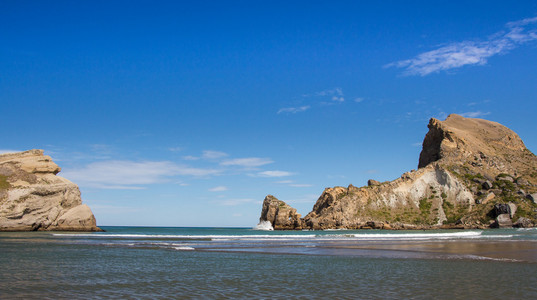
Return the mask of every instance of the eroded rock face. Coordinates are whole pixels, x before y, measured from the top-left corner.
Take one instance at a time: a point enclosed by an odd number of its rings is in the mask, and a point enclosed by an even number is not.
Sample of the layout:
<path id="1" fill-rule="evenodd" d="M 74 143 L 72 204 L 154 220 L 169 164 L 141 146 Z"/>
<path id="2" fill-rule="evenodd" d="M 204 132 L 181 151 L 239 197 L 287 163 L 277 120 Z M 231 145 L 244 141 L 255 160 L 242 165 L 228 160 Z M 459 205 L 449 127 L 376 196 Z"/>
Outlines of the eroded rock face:
<path id="1" fill-rule="evenodd" d="M 485 177 L 493 178 L 502 173 L 517 177 L 518 173 L 531 173 L 535 171 L 536 157 L 525 146 L 523 142 L 517 134 L 508 128 L 498 123 L 486 120 L 467 118 L 453 114 L 443 121 L 432 118 L 428 124 L 429 131 L 424 138 L 423 147 L 419 160 L 418 169 L 440 160 L 445 164 L 456 165 L 463 165 L 467 163 L 469 167 L 479 171 Z M 535 178 L 529 177 L 520 180 L 530 180 L 533 184 L 537 183 Z"/>
<path id="2" fill-rule="evenodd" d="M 430 130 L 425 137 L 419 160 L 419 168 L 403 174 L 400 178 L 389 182 L 368 181 L 368 186 L 357 188 L 351 185 L 347 188 L 341 187 L 327 188 L 316 202 L 311 212 L 304 217 L 303 223 L 295 222 L 302 227 L 314 229 L 346 228 L 350 229 L 365 228 L 419 229 L 434 228 L 484 228 L 490 226 L 507 227 L 511 226 L 517 207 L 526 214 L 518 216 L 528 220 L 524 225 L 537 223 L 537 206 L 532 195 L 537 195 L 537 157 L 527 149 L 518 135 L 503 125 L 486 120 L 465 118 L 457 115 L 451 115 L 444 121 L 431 119 L 428 126 Z M 497 207 L 505 208 L 505 212 L 498 212 Z M 498 220 L 498 214 L 503 216 Z"/>
<path id="3" fill-rule="evenodd" d="M 271 195 L 267 195 L 264 200 L 260 220 L 260 222 L 265 221 L 271 222 L 272 226 L 275 230 L 298 229 L 302 229 L 302 224 L 301 215 L 297 213 L 296 209 L 292 208 L 283 201 L 279 200 L 275 197 Z"/>
<path id="4" fill-rule="evenodd" d="M 341 187 L 327 188 L 319 198 L 310 213 L 305 216 L 304 220 L 308 228 L 314 229 L 347 228 L 357 229 L 362 228 L 373 228 L 382 229 L 389 226 L 393 228 L 409 228 L 418 225 L 422 227 L 439 226 L 450 217 L 455 206 L 469 208 L 475 204 L 475 199 L 470 191 L 450 173 L 436 165 L 433 165 L 416 171 L 405 173 L 401 178 L 375 186 L 357 188 L 351 185 L 347 188 Z"/>
<path id="5" fill-rule="evenodd" d="M 96 225 L 95 218 L 87 204 L 83 206 L 78 186 L 66 179 L 56 175 L 61 169 L 50 157 L 43 154 L 43 150 L 30 150 L 25 152 L 4 154 L 0 155 L 0 231 L 60 230 L 79 231 L 96 231 L 100 230 Z"/>

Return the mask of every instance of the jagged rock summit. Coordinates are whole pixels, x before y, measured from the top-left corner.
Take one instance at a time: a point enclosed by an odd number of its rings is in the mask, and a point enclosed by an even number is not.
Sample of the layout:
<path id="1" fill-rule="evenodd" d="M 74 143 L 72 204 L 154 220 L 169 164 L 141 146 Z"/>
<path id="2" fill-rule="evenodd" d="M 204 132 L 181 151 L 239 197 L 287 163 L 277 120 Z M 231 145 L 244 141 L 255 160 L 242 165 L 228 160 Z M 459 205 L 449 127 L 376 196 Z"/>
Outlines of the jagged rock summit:
<path id="1" fill-rule="evenodd" d="M 24 152 L 0 154 L 0 231 L 30 231 L 43 230 L 74 231 L 101 231 L 96 225 L 95 218 L 89 207 L 82 203 L 78 186 L 66 179 L 56 175 L 62 169 L 52 161 L 51 157 L 43 154 L 43 150 L 30 150 Z"/>
<path id="2" fill-rule="evenodd" d="M 273 206 L 287 207 L 280 218 L 278 210 L 273 210 L 275 216 L 262 213 L 260 221 L 270 221 L 275 229 L 333 229 L 337 228 L 356 229 L 409 229 L 454 228 L 523 227 L 534 227 L 537 223 L 537 157 L 527 149 L 518 135 L 503 125 L 487 120 L 466 118 L 452 114 L 444 121 L 432 118 L 429 123 L 419 160 L 418 169 L 403 174 L 400 178 L 387 182 L 369 181 L 367 186 L 359 188 L 354 186 L 326 188 L 310 212 L 303 218 L 282 201 L 274 202 Z M 265 213 L 267 198 L 262 206 Z"/>
<path id="3" fill-rule="evenodd" d="M 293 229 L 300 227 L 301 221 L 301 215 L 297 213 L 296 209 L 292 208 L 283 201 L 279 200 L 275 197 L 271 195 L 267 195 L 264 200 L 263 203 L 262 211 L 260 220 L 265 221 L 269 221 L 272 225 L 275 230 Z"/>

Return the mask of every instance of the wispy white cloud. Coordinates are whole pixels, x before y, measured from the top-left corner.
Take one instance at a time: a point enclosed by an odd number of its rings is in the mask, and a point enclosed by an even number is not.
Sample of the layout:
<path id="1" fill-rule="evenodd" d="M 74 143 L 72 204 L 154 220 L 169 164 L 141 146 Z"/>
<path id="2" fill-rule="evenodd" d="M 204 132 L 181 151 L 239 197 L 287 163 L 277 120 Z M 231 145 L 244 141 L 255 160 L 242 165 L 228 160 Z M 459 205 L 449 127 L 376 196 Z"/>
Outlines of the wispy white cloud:
<path id="1" fill-rule="evenodd" d="M 197 160 L 201 159 L 200 158 L 200 157 L 193 156 L 187 155 L 189 156 L 183 156 L 183 159 L 186 160 L 192 161 Z"/>
<path id="2" fill-rule="evenodd" d="M 308 105 L 304 105 L 306 106 L 294 107 L 288 107 L 279 109 L 277 113 L 279 114 L 282 113 L 292 113 L 294 114 L 299 112 L 303 112 L 309 109 L 311 107 Z"/>
<path id="3" fill-rule="evenodd" d="M 299 188 L 304 187 L 310 187 L 313 185 L 309 184 L 303 184 L 293 183 L 288 185 L 291 187 L 295 187 Z"/>
<path id="4" fill-rule="evenodd" d="M 203 152 L 202 157 L 205 159 L 217 159 L 222 158 L 228 156 L 228 154 L 223 152 L 218 151 L 206 150 L 204 151 Z"/>
<path id="5" fill-rule="evenodd" d="M 249 157 L 251 158 L 239 158 L 226 160 L 220 163 L 220 165 L 225 166 L 238 166 L 251 168 L 253 167 L 257 167 L 269 164 L 274 162 L 271 159 L 267 158 Z"/>
<path id="6" fill-rule="evenodd" d="M 294 182 L 291 180 L 280 180 L 282 181 L 277 181 L 274 183 L 281 184 L 290 184 Z"/>
<path id="7" fill-rule="evenodd" d="M 330 97 L 330 100 L 336 102 L 344 102 L 345 98 L 344 99 L 344 94 L 342 89 L 338 87 L 337 87 L 333 89 L 330 89 L 315 93 L 314 95 L 316 96 L 323 97 Z"/>
<path id="8" fill-rule="evenodd" d="M 446 112 L 442 111 L 439 112 L 433 117 L 439 120 L 443 120 L 447 118 L 448 114 Z"/>
<path id="9" fill-rule="evenodd" d="M 204 150 L 201 156 L 195 156 L 189 155 L 187 156 L 183 156 L 183 159 L 191 161 L 203 159 L 208 160 L 217 160 L 228 156 L 228 154 L 224 152 L 218 151 L 208 150 Z"/>
<path id="10" fill-rule="evenodd" d="M 537 17 L 535 17 L 505 24 L 507 31 L 498 32 L 486 41 L 463 41 L 446 45 L 434 50 L 422 53 L 413 58 L 392 63 L 385 65 L 385 67 L 395 67 L 404 69 L 403 75 L 417 75 L 424 76 L 442 71 L 459 68 L 466 65 L 482 65 L 486 64 L 489 58 L 495 55 L 504 54 L 517 47 L 525 43 L 532 41 L 537 40 L 537 30 L 535 25 L 537 22 Z"/>
<path id="11" fill-rule="evenodd" d="M 314 93 L 313 95 L 317 96 L 344 96 L 342 89 L 338 87 L 336 87 L 336 88 L 324 90 L 319 92 Z M 306 97 L 312 96 L 312 95 L 303 95 Z"/>
<path id="12" fill-rule="evenodd" d="M 291 113 L 293 114 L 306 111 L 313 107 L 322 106 L 330 106 L 340 104 L 345 101 L 345 96 L 342 88 L 338 87 L 334 87 L 336 88 L 328 89 L 312 93 L 306 94 L 301 95 L 302 101 L 309 103 L 311 105 L 307 105 L 288 107 L 280 108 L 277 113 L 279 114 L 284 113 Z M 360 97 L 356 99 L 361 99 Z"/>
<path id="13" fill-rule="evenodd" d="M 458 114 L 464 117 L 473 118 L 477 118 L 485 116 L 490 114 L 490 112 L 486 112 L 477 111 L 473 112 L 468 112 L 460 113 Z"/>
<path id="14" fill-rule="evenodd" d="M 265 177 L 284 177 L 293 175 L 293 173 L 285 171 L 271 170 L 273 171 L 265 171 L 257 173 L 258 176 Z"/>
<path id="15" fill-rule="evenodd" d="M 344 97 L 338 96 L 333 96 L 332 99 L 332 101 L 339 102 L 344 102 L 345 98 L 344 100 Z"/>
<path id="16" fill-rule="evenodd" d="M 90 187 L 114 189 L 142 189 L 141 185 L 145 185 L 168 182 L 170 177 L 177 176 L 187 176 L 200 177 L 214 175 L 218 175 L 221 171 L 213 169 L 206 169 L 189 167 L 180 165 L 167 161 L 145 161 L 141 162 L 129 161 L 101 161 L 88 164 L 84 167 L 74 170 L 66 170 L 61 172 L 61 176 L 73 181 L 82 186 L 86 185 Z"/>
<path id="17" fill-rule="evenodd" d="M 209 191 L 214 192 L 218 192 L 227 191 L 228 189 L 228 187 L 224 186 L 217 186 L 215 187 L 214 187 L 210 189 L 209 190 Z"/>
<path id="18" fill-rule="evenodd" d="M 184 148 L 182 147 L 172 147 L 168 148 L 169 151 L 174 152 L 179 152 L 184 150 Z"/>
<path id="19" fill-rule="evenodd" d="M 354 102 L 359 103 L 363 102 L 365 99 L 361 97 L 358 97 L 354 99 Z"/>
<path id="20" fill-rule="evenodd" d="M 280 180 L 282 181 L 277 181 L 274 183 L 289 185 L 287 186 L 294 187 L 310 187 L 313 185 L 309 184 L 303 184 L 295 183 L 294 181 L 290 180 Z"/>

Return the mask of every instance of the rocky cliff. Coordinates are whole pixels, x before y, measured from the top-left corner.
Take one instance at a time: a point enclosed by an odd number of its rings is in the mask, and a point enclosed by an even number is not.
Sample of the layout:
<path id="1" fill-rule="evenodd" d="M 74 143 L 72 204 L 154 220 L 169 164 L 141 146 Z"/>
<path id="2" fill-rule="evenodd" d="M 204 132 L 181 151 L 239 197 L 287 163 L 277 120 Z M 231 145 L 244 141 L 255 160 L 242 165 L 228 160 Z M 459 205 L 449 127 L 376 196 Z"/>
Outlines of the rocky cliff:
<path id="1" fill-rule="evenodd" d="M 30 150 L 25 152 L 4 154 L 0 155 L 0 231 L 24 231 L 47 230 L 90 231 L 99 231 L 95 218 L 89 207 L 82 203 L 78 186 L 66 179 L 56 175 L 61 169 L 54 163 L 50 157 L 43 154 L 43 150 Z"/>
<path id="2" fill-rule="evenodd" d="M 312 211 L 302 218 L 289 208 L 282 218 L 268 218 L 263 213 L 259 221 L 270 221 L 275 229 L 297 229 L 368 228 L 401 229 L 454 228 L 521 227 L 534 227 L 537 223 L 537 157 L 527 149 L 518 135 L 506 127 L 491 121 L 466 118 L 456 115 L 451 115 L 444 121 L 431 119 L 428 126 L 429 131 L 425 137 L 419 160 L 418 169 L 405 173 L 398 179 L 388 182 L 369 181 L 367 186 L 359 188 L 353 186 L 326 188 L 315 204 Z M 272 196 L 266 198 L 262 208 L 278 205 L 289 207 Z"/>

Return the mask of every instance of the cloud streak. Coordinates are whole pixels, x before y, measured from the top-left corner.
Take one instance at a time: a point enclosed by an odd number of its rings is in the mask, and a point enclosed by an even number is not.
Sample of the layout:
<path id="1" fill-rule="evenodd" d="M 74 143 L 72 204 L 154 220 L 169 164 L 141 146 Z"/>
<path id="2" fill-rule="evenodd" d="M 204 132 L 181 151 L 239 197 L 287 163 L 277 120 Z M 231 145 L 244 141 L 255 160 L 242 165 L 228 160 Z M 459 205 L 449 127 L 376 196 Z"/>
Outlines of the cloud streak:
<path id="1" fill-rule="evenodd" d="M 505 24 L 507 30 L 496 33 L 492 37 L 485 41 L 463 41 L 446 45 L 434 50 L 422 53 L 413 58 L 392 63 L 386 65 L 383 67 L 394 67 L 404 69 L 403 75 L 410 76 L 414 75 L 425 76 L 434 73 L 462 67 L 468 65 L 485 65 L 490 57 L 497 55 L 504 54 L 516 48 L 525 43 L 537 40 L 537 28 L 536 30 L 537 17 L 533 17 Z"/>
<path id="2" fill-rule="evenodd" d="M 169 181 L 169 178 L 175 176 L 187 176 L 202 177 L 220 174 L 220 170 L 196 168 L 180 165 L 167 161 L 145 161 L 141 162 L 129 161 L 100 161 L 88 164 L 84 167 L 74 170 L 68 170 L 61 172 L 61 176 L 78 183 L 79 185 L 107 189 L 142 189 L 144 185 L 161 183 Z"/>
<path id="3" fill-rule="evenodd" d="M 216 187 L 209 189 L 209 191 L 214 192 L 221 192 L 226 191 L 229 189 L 225 186 L 216 186 Z"/>
<path id="4" fill-rule="evenodd" d="M 486 112 L 477 111 L 473 112 L 469 112 L 461 113 L 458 114 L 464 117 L 473 118 L 477 118 L 485 116 L 490 114 L 490 112 Z"/>
<path id="5" fill-rule="evenodd" d="M 258 176 L 263 177 L 284 177 L 293 175 L 293 173 L 285 171 L 271 170 L 273 171 L 265 171 L 257 173 Z"/>
<path id="6" fill-rule="evenodd" d="M 243 158 L 231 159 L 223 161 L 220 165 L 225 166 L 237 166 L 250 168 L 257 167 L 273 163 L 272 159 L 266 158 L 251 157 L 249 158 Z"/>
<path id="7" fill-rule="evenodd" d="M 294 107 L 288 107 L 279 109 L 277 113 L 279 114 L 282 113 L 290 113 L 294 114 L 299 112 L 303 112 L 309 109 L 311 107 L 308 105 L 304 105 L 306 106 Z"/>

